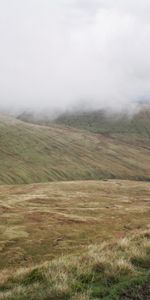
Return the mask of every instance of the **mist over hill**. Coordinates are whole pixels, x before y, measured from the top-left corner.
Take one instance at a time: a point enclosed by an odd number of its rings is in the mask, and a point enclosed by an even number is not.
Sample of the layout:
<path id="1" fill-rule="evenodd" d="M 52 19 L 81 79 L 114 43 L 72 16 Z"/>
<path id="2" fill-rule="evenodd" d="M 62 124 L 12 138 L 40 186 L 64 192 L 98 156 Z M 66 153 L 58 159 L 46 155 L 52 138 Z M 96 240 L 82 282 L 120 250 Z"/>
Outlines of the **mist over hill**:
<path id="1" fill-rule="evenodd" d="M 115 133 L 128 134 L 128 135 L 133 134 L 137 134 L 142 136 L 146 136 L 150 137 L 150 107 L 148 104 L 137 109 L 137 111 L 126 111 L 116 112 L 108 110 L 97 110 L 93 111 L 69 113 L 65 113 L 61 115 L 56 119 L 56 123 L 78 128 L 83 128 L 93 132 L 102 133 L 106 133 L 111 134 Z"/>
<path id="2" fill-rule="evenodd" d="M 66 109 L 76 106 L 80 101 L 94 109 L 103 109 L 107 107 L 114 109 L 125 107 L 140 99 L 150 99 L 150 64 L 149 60 L 150 44 L 150 4 L 148 0 L 124 0 L 120 1 L 112 0 L 58 0 L 54 1 L 40 0 L 33 0 L 21 2 L 17 0 L 7 0 L 0 3 L 0 11 L 1 27 L 0 36 L 1 40 L 0 73 L 1 90 L 0 95 L 0 108 L 13 110 L 40 109 Z"/>
<path id="3" fill-rule="evenodd" d="M 117 134 L 121 133 L 127 136 L 136 134 L 145 137 L 150 137 L 150 106 L 149 102 L 142 102 L 144 101 L 138 103 L 121 110 L 103 109 L 92 109 L 88 107 L 77 106 L 76 108 L 65 111 L 61 111 L 57 110 L 53 111 L 46 110 L 48 111 L 35 111 L 31 110 L 22 112 L 17 115 L 17 119 L 19 119 L 25 122 L 42 125 L 51 126 L 53 123 L 66 126 L 73 127 L 81 129 L 85 129 L 89 131 L 97 133 L 110 134 Z"/>

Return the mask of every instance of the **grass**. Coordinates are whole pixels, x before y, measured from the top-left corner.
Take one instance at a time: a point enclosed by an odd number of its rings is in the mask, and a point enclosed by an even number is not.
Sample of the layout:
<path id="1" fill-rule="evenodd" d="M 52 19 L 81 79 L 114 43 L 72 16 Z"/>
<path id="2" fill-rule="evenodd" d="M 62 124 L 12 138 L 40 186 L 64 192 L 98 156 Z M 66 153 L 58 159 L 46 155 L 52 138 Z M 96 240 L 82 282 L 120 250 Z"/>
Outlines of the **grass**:
<path id="1" fill-rule="evenodd" d="M 97 299 L 114 300 L 139 299 L 148 300 L 150 295 L 150 274 L 145 266 L 139 266 L 133 262 L 136 257 L 137 259 L 136 253 L 141 253 L 140 259 L 144 261 L 146 260 L 150 262 L 150 230 L 139 231 L 130 235 L 125 242 L 121 239 L 110 242 L 92 245 L 84 248 L 84 252 L 79 256 L 67 256 L 39 265 L 33 266 L 29 268 L 23 268 L 15 271 L 5 270 L 1 272 L 0 276 L 1 280 L 0 287 L 0 299 L 7 300 L 19 300 L 33 299 L 42 300 L 46 299 L 65 300 L 88 300 Z M 134 248 L 135 251 L 129 251 Z"/>
<path id="2" fill-rule="evenodd" d="M 150 177 L 149 168 L 150 168 L 149 141 L 148 137 L 142 136 L 135 139 L 130 138 L 126 139 L 123 135 L 119 136 L 106 136 L 103 134 L 97 134 L 83 130 L 55 125 L 53 124 L 49 127 L 24 123 L 11 117 L 0 115 L 0 184 L 23 184 L 53 181 L 84 180 L 107 179 L 116 179 L 145 180 L 149 181 Z"/>
<path id="3" fill-rule="evenodd" d="M 148 182 L 144 182 L 116 180 L 106 181 L 79 181 L 24 185 L 2 185 L 0 189 L 0 209 L 1 213 L 0 226 L 0 300 L 101 300 L 148 300 L 150 296 L 149 288 L 150 284 L 150 231 L 149 227 L 150 211 L 150 186 Z"/>
<path id="4" fill-rule="evenodd" d="M 90 181 L 66 182 L 25 185 L 7 186 L 5 185 L 0 187 L 0 210 L 1 214 L 0 225 L 0 265 L 1 269 L 13 267 L 22 267 L 37 263 L 41 263 L 47 260 L 58 258 L 62 255 L 67 254 L 82 254 L 85 247 L 93 243 L 100 243 L 104 241 L 108 241 L 114 238 L 124 238 L 120 243 L 120 249 L 128 248 L 129 240 L 125 238 L 130 233 L 146 228 L 149 224 L 150 212 L 150 187 L 149 183 L 141 182 L 113 180 L 107 181 Z M 145 239 L 145 248 L 150 246 Z M 134 248 L 129 250 L 135 254 Z M 140 257 L 139 252 L 135 255 Z"/>
<path id="5" fill-rule="evenodd" d="M 112 135 L 113 134 L 121 134 L 124 136 L 132 136 L 133 139 L 139 136 L 150 138 L 150 107 L 148 104 L 146 107 L 141 106 L 135 113 L 135 114 L 131 116 L 126 112 L 116 113 L 118 112 L 108 112 L 104 110 L 101 110 L 82 112 L 65 113 L 59 116 L 55 121 L 56 123 L 78 128 L 83 129 L 90 130 L 88 131 L 99 133 Z M 31 115 L 29 120 L 32 121 Z"/>

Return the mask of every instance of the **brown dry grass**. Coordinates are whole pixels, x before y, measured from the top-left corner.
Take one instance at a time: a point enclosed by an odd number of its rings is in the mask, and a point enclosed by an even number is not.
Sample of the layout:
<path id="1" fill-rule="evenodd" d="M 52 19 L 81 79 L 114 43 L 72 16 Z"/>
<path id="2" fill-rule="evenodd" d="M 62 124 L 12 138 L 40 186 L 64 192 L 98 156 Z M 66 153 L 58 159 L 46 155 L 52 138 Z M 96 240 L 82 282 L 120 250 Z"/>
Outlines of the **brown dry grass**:
<path id="1" fill-rule="evenodd" d="M 128 238 L 126 241 L 126 236 L 131 232 L 136 233 L 137 230 L 149 227 L 150 209 L 150 184 L 142 182 L 118 181 L 110 180 L 105 182 L 99 181 L 86 181 L 43 184 L 38 184 L 14 186 L 0 186 L 0 209 L 1 213 L 0 226 L 0 265 L 1 269 L 16 267 L 25 267 L 58 257 L 63 254 L 75 253 L 80 254 L 84 252 L 85 246 L 95 243 L 99 243 L 114 238 L 123 238 L 120 245 L 122 249 L 128 248 Z M 149 242 L 145 238 L 144 242 L 148 248 Z M 140 256 L 139 252 L 134 254 Z M 134 253 L 135 249 L 130 249 Z"/>
<path id="2" fill-rule="evenodd" d="M 7 300 L 33 299 L 40 300 L 48 299 L 63 300 L 67 299 L 74 300 L 84 300 L 97 299 L 94 294 L 96 284 L 98 284 L 99 292 L 102 296 L 97 298 L 100 299 L 105 299 L 106 292 L 108 296 L 112 287 L 112 290 L 116 283 L 120 283 L 125 278 L 129 280 L 144 273 L 148 266 L 145 262 L 149 263 L 150 244 L 145 244 L 145 240 L 149 242 L 150 240 L 150 230 L 139 230 L 135 233 L 132 233 L 128 238 L 105 243 L 92 245 L 84 248 L 84 253 L 79 256 L 66 256 L 40 265 L 36 265 L 29 268 L 24 268 L 14 271 L 6 270 L 1 272 L 0 277 L 0 299 Z M 140 269 L 136 262 L 138 261 L 137 258 L 136 253 L 142 253 L 139 262 L 142 261 L 143 269 Z"/>

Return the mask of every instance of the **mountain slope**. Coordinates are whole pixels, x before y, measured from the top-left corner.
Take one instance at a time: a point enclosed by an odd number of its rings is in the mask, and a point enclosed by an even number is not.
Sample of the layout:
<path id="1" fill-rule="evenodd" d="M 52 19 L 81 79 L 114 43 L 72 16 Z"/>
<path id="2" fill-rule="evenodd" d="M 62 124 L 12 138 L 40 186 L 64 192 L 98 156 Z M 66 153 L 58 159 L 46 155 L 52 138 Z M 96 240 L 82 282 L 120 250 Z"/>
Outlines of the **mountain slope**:
<path id="1" fill-rule="evenodd" d="M 145 137 L 150 137 L 150 106 L 148 105 L 146 106 L 141 106 L 139 110 L 135 114 L 131 116 L 125 112 L 119 113 L 107 112 L 102 110 L 98 110 L 91 112 L 87 112 L 65 113 L 59 116 L 56 120 L 56 124 L 62 124 L 73 127 L 85 129 L 94 132 L 98 133 L 121 134 L 126 134 L 134 136 L 135 135 L 139 135 Z"/>
<path id="2" fill-rule="evenodd" d="M 57 126 L 53 125 L 49 127 L 30 124 L 25 123 L 10 117 L 0 115 L 0 183 L 24 183 L 41 182 L 59 180 L 94 179 L 114 178 L 131 179 L 135 179 L 150 180 L 150 156 L 149 145 L 146 141 L 132 144 L 119 140 L 119 138 L 111 138 L 100 134 L 96 134 L 81 130 Z"/>

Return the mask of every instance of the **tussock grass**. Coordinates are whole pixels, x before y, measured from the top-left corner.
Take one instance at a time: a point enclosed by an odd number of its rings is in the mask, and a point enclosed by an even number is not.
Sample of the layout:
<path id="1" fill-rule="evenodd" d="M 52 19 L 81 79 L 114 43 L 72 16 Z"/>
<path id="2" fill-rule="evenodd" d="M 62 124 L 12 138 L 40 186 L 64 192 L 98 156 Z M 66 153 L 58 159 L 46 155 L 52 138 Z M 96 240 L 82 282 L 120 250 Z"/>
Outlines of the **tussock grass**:
<path id="1" fill-rule="evenodd" d="M 145 228 L 149 225 L 150 211 L 150 187 L 149 183 L 142 182 L 109 180 L 110 181 L 86 181 L 37 184 L 27 185 L 1 186 L 0 191 L 0 210 L 2 213 L 0 220 L 0 268 L 23 267 L 53 259 L 62 255 L 71 253 L 80 254 L 84 252 L 85 245 L 98 244 L 100 252 L 107 247 L 107 241 L 116 237 L 119 239 L 118 246 L 120 251 L 124 250 L 128 256 L 130 239 L 127 237 L 130 232 L 134 232 L 136 238 L 136 230 Z M 95 255 L 95 260 L 98 252 L 94 245 L 89 251 L 89 255 Z M 144 242 L 145 248 L 149 248 L 148 235 L 144 235 Z M 144 255 L 145 250 L 141 250 L 143 254 L 135 253 L 134 246 L 131 250 L 136 256 Z M 99 260 L 104 258 L 99 256 Z"/>
<path id="2" fill-rule="evenodd" d="M 139 230 L 139 233 L 133 234 L 128 239 L 122 239 L 98 245 L 93 245 L 86 247 L 83 254 L 79 256 L 71 256 L 71 255 L 39 265 L 33 266 L 30 268 L 26 268 L 15 271 L 6 270 L 1 272 L 0 291 L 0 300 L 19 300 L 34 299 L 38 300 L 47 299 L 63 300 L 67 299 L 74 300 L 79 300 L 102 299 L 109 298 L 112 292 L 115 288 L 119 296 L 118 287 L 125 282 L 125 286 L 131 279 L 138 278 L 145 275 L 148 270 L 144 267 L 139 266 L 134 262 L 135 254 L 138 253 L 142 253 L 139 259 L 150 261 L 149 243 L 150 239 L 150 230 L 143 231 Z M 117 296 L 116 299 L 124 299 Z"/>

